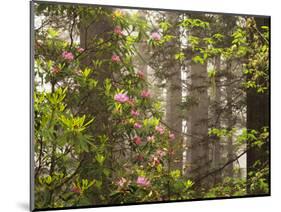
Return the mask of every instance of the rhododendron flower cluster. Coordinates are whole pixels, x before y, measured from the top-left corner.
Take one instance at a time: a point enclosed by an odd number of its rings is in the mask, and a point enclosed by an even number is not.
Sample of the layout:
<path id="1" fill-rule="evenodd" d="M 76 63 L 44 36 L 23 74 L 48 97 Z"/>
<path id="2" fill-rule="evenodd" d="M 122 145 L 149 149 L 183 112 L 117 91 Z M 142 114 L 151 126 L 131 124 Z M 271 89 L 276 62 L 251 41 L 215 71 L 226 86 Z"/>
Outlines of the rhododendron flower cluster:
<path id="1" fill-rule="evenodd" d="M 78 50 L 77 51 L 80 53 L 84 52 L 85 49 L 81 47 L 80 47 L 76 49 Z"/>
<path id="2" fill-rule="evenodd" d="M 135 144 L 140 145 L 142 143 L 141 138 L 142 137 L 137 136 L 133 138 L 135 139 L 134 140 Z"/>
<path id="3" fill-rule="evenodd" d="M 118 35 L 123 35 L 122 28 L 120 26 L 116 26 L 114 29 L 114 33 Z"/>
<path id="4" fill-rule="evenodd" d="M 121 61 L 119 56 L 115 54 L 114 55 L 113 54 L 111 58 L 112 62 L 120 62 Z"/>
<path id="5" fill-rule="evenodd" d="M 136 117 L 140 115 L 140 113 L 136 110 L 131 110 L 131 115 Z"/>
<path id="6" fill-rule="evenodd" d="M 160 161 L 158 157 L 156 156 L 152 156 L 151 164 L 152 166 L 156 166 L 156 165 L 160 164 Z"/>
<path id="7" fill-rule="evenodd" d="M 161 159 L 162 159 L 162 157 L 166 155 L 166 152 L 160 149 L 156 151 L 154 155 L 152 155 L 151 161 L 151 165 L 154 166 L 158 165 L 159 164 Z"/>
<path id="8" fill-rule="evenodd" d="M 160 157 L 161 158 L 166 155 L 166 152 L 160 149 L 156 151 L 156 155 Z"/>
<path id="9" fill-rule="evenodd" d="M 138 71 L 137 74 L 139 78 L 144 79 L 145 77 L 145 73 L 142 71 Z"/>
<path id="10" fill-rule="evenodd" d="M 141 97 L 145 98 L 149 98 L 151 95 L 149 91 L 147 90 L 143 90 L 141 93 Z"/>
<path id="11" fill-rule="evenodd" d="M 137 179 L 136 183 L 141 186 L 148 187 L 146 186 L 150 186 L 150 182 L 148 178 L 141 176 L 140 175 Z"/>
<path id="12" fill-rule="evenodd" d="M 135 123 L 134 126 L 134 128 L 138 129 L 142 127 L 142 125 L 138 123 Z"/>
<path id="13" fill-rule="evenodd" d="M 129 98 L 126 94 L 120 93 L 119 93 L 114 96 L 114 100 L 118 102 L 123 103 L 127 102 L 129 99 Z"/>
<path id="14" fill-rule="evenodd" d="M 163 133 L 164 135 L 165 130 L 162 126 L 158 125 L 155 127 L 155 129 L 158 133 L 162 135 Z"/>
<path id="15" fill-rule="evenodd" d="M 169 135 L 169 139 L 174 140 L 175 138 L 175 134 L 170 132 Z"/>
<path id="16" fill-rule="evenodd" d="M 52 68 L 52 72 L 53 74 L 57 74 L 62 70 L 58 67 L 56 66 Z"/>
<path id="17" fill-rule="evenodd" d="M 65 51 L 62 53 L 62 56 L 65 60 L 70 61 L 74 60 L 74 56 L 71 52 Z"/>
<path id="18" fill-rule="evenodd" d="M 122 187 L 128 182 L 123 176 L 122 178 L 118 180 L 116 184 L 121 187 Z"/>
<path id="19" fill-rule="evenodd" d="M 154 32 L 151 34 L 151 38 L 156 41 L 157 41 L 161 40 L 161 36 L 158 32 Z"/>
<path id="20" fill-rule="evenodd" d="M 155 136 L 151 135 L 153 136 L 148 136 L 147 139 L 147 141 L 152 142 L 155 140 Z"/>

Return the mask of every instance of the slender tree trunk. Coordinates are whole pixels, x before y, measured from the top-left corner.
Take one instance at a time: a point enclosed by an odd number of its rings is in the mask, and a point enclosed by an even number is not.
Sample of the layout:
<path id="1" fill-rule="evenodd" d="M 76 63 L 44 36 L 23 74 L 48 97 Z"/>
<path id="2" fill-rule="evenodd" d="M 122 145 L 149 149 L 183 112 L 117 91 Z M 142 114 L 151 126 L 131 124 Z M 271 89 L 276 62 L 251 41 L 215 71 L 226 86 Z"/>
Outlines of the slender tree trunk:
<path id="1" fill-rule="evenodd" d="M 207 77 L 207 63 L 202 64 L 191 64 L 191 97 L 195 103 L 192 107 L 189 114 L 189 132 L 191 135 L 189 148 L 191 149 L 190 153 L 190 170 L 189 172 L 193 178 L 204 175 L 208 170 L 209 165 L 210 167 L 209 151 L 208 128 L 208 108 L 209 102 L 207 90 L 208 86 Z"/>
<path id="2" fill-rule="evenodd" d="M 230 131 L 233 127 L 234 124 L 233 119 L 233 109 L 232 105 L 233 103 L 232 98 L 233 94 L 232 93 L 232 89 L 231 82 L 233 77 L 232 76 L 232 61 L 227 61 L 226 72 L 227 70 L 226 79 L 226 83 L 230 85 L 226 86 L 226 98 L 227 102 L 226 113 L 226 118 L 227 130 Z M 226 152 L 227 150 L 227 161 L 229 161 L 233 159 L 234 157 L 233 142 L 233 138 L 231 135 L 227 137 Z M 234 166 L 233 163 L 231 163 L 226 167 L 225 174 L 228 177 L 233 177 L 233 170 Z"/>
<path id="3" fill-rule="evenodd" d="M 221 97 L 222 95 L 221 88 L 219 85 L 220 80 L 221 60 L 220 56 L 215 57 L 215 64 L 214 64 L 216 72 L 217 73 L 215 79 L 216 83 L 215 96 L 215 101 L 214 105 L 215 109 L 215 122 L 213 127 L 220 129 L 221 127 Z M 215 136 L 214 135 L 213 141 L 214 139 L 214 148 L 213 153 L 214 151 L 213 162 L 213 168 L 216 169 L 220 168 L 222 164 L 222 141 L 219 137 Z M 222 180 L 222 174 L 223 173 L 219 172 L 214 176 L 214 183 L 220 183 Z"/>
<path id="4" fill-rule="evenodd" d="M 247 92 L 247 101 L 246 99 L 247 107 L 247 129 L 250 130 L 254 129 L 255 130 L 260 131 L 262 127 L 269 126 L 269 91 L 262 93 L 257 93 L 256 88 L 250 88 Z M 269 148 L 269 141 L 260 147 L 260 148 L 256 146 L 251 148 L 251 142 L 248 143 L 247 162 L 247 190 L 248 194 L 252 194 L 251 187 L 250 189 L 251 175 L 252 172 L 256 172 L 261 169 L 264 165 L 269 163 L 269 158 L 268 154 Z M 255 18 L 257 30 L 261 30 L 261 26 L 265 25 L 270 26 L 267 20 L 263 18 L 259 18 Z M 266 183 L 269 183 L 269 176 L 266 176 Z M 258 160 L 259 164 L 255 164 Z M 260 195 L 260 191 L 259 192 Z"/>
<path id="5" fill-rule="evenodd" d="M 181 138 L 182 124 L 181 111 L 179 106 L 181 102 L 182 97 L 181 94 L 181 86 L 180 69 L 175 71 L 178 72 L 173 75 L 168 83 L 167 95 L 166 116 L 166 120 L 173 133 L 177 136 L 175 141 L 170 141 L 171 146 L 171 150 L 173 151 L 171 166 L 172 169 L 177 169 L 181 170 L 182 168 L 182 142 Z"/>
<path id="6" fill-rule="evenodd" d="M 176 14 L 168 14 L 168 21 L 175 26 L 171 28 L 171 33 L 177 37 L 174 41 L 174 45 L 168 49 L 170 56 L 169 63 L 167 67 L 167 73 L 169 73 L 169 77 L 167 79 L 167 85 L 166 108 L 166 121 L 171 129 L 172 133 L 174 133 L 176 137 L 175 141 L 170 141 L 170 151 L 172 152 L 170 166 L 171 169 L 178 169 L 182 172 L 183 163 L 182 165 L 183 159 L 183 145 L 181 137 L 182 127 L 182 121 L 181 110 L 180 105 L 182 101 L 181 68 L 179 61 L 175 60 L 175 54 L 180 50 L 179 27 L 175 24 L 177 23 L 178 15 Z"/>

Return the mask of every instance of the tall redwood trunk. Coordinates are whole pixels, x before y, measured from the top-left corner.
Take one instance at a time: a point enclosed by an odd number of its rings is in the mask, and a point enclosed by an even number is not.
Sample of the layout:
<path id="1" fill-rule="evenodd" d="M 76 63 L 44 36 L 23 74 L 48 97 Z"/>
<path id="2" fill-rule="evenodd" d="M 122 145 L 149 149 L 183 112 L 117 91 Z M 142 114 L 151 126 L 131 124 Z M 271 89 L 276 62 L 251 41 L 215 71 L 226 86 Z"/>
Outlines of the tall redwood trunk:
<path id="1" fill-rule="evenodd" d="M 191 176 L 196 179 L 198 176 L 202 176 L 207 173 L 210 166 L 209 150 L 208 127 L 208 110 L 209 102 L 207 90 L 208 86 L 207 65 L 206 63 L 202 64 L 191 64 L 191 97 L 195 103 L 192 107 L 189 114 L 189 132 L 191 135 L 189 148 L 192 150 L 189 152 L 190 156 L 190 172 Z"/>

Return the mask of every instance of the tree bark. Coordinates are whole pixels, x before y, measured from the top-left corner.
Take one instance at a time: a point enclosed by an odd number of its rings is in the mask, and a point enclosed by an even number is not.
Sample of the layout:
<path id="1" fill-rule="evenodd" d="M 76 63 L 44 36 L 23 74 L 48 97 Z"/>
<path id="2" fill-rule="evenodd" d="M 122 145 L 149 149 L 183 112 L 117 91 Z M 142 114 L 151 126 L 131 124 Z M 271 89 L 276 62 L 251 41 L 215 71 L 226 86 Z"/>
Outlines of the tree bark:
<path id="1" fill-rule="evenodd" d="M 207 172 L 210 165 L 209 152 L 208 125 L 208 110 L 209 102 L 207 90 L 208 86 L 207 77 L 207 63 L 202 64 L 191 64 L 191 97 L 195 102 L 190 111 L 189 116 L 189 132 L 191 135 L 189 148 L 192 150 L 189 152 L 190 156 L 190 170 L 189 172 L 193 178 L 203 175 Z"/>
<path id="2" fill-rule="evenodd" d="M 212 126 L 219 129 L 221 128 L 221 98 L 222 94 L 220 86 L 218 86 L 220 79 L 221 64 L 221 60 L 220 56 L 216 56 L 215 59 L 214 65 L 217 75 L 216 73 L 215 79 L 216 83 L 214 108 L 214 112 L 215 118 L 214 117 L 215 122 Z M 214 169 L 218 169 L 222 164 L 222 141 L 219 137 L 215 136 L 214 135 L 213 142 L 214 140 L 213 151 L 213 167 Z M 217 172 L 214 177 L 214 184 L 220 183 L 222 180 L 222 174 L 221 172 Z"/>
<path id="3" fill-rule="evenodd" d="M 181 137 L 182 127 L 182 123 L 181 110 L 180 105 L 182 101 L 181 68 L 179 61 L 175 60 L 175 54 L 180 51 L 179 28 L 176 24 L 178 19 L 178 14 L 168 14 L 168 21 L 174 26 L 170 30 L 172 35 L 173 35 L 177 38 L 173 40 L 174 45 L 167 50 L 170 56 L 169 63 L 167 66 L 167 73 L 169 73 L 169 77 L 167 79 L 167 85 L 166 108 L 166 121 L 172 132 L 175 134 L 176 138 L 174 141 L 170 141 L 170 151 L 172 152 L 170 164 L 170 169 L 177 169 L 182 171 L 183 163 L 183 145 Z"/>

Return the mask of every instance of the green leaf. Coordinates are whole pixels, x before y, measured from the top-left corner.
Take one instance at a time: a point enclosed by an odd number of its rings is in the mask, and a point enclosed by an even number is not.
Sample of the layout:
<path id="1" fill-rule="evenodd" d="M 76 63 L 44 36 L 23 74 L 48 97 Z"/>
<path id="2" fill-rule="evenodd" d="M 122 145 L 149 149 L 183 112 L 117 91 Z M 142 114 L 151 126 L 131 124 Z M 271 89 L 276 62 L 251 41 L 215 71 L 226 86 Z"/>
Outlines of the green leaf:
<path id="1" fill-rule="evenodd" d="M 51 176 L 47 176 L 45 179 L 45 181 L 47 184 L 51 184 L 52 180 L 52 177 Z"/>
<path id="2" fill-rule="evenodd" d="M 175 180 L 179 178 L 180 176 L 180 170 L 175 170 L 170 172 L 170 176 Z"/>
<path id="3" fill-rule="evenodd" d="M 185 59 L 185 56 L 183 52 L 181 52 L 176 54 L 175 53 L 175 58 L 176 60 L 180 60 L 181 61 Z"/>
<path id="4" fill-rule="evenodd" d="M 214 78 L 216 75 L 216 70 L 215 69 L 212 69 L 208 70 L 208 77 L 210 78 Z"/>
<path id="5" fill-rule="evenodd" d="M 204 64 L 204 59 L 198 55 L 197 55 L 191 59 L 193 60 L 191 61 L 194 61 L 196 63 Z"/>
<path id="6" fill-rule="evenodd" d="M 192 187 L 193 183 L 191 180 L 188 180 L 184 182 L 184 185 L 186 189 L 188 189 Z"/>
<path id="7" fill-rule="evenodd" d="M 160 173 L 161 171 L 162 173 L 163 168 L 161 164 L 158 164 L 156 168 L 158 170 L 156 171 Z"/>
<path id="8" fill-rule="evenodd" d="M 166 31 L 170 28 L 171 24 L 169 22 L 165 21 L 161 22 L 160 21 L 159 26 L 160 28 L 164 30 L 162 31 Z"/>
<path id="9" fill-rule="evenodd" d="M 49 36 L 51 37 L 49 38 L 54 38 L 58 36 L 59 34 L 60 33 L 53 28 L 49 28 L 47 31 Z"/>
<path id="10" fill-rule="evenodd" d="M 93 70 L 89 68 L 85 68 L 85 69 L 82 73 L 83 77 L 86 78 L 88 77 L 90 73 L 92 73 Z"/>
<path id="11" fill-rule="evenodd" d="M 98 153 L 95 157 L 95 158 L 98 162 L 101 166 L 102 165 L 105 159 L 105 157 L 103 155 L 99 154 Z"/>

